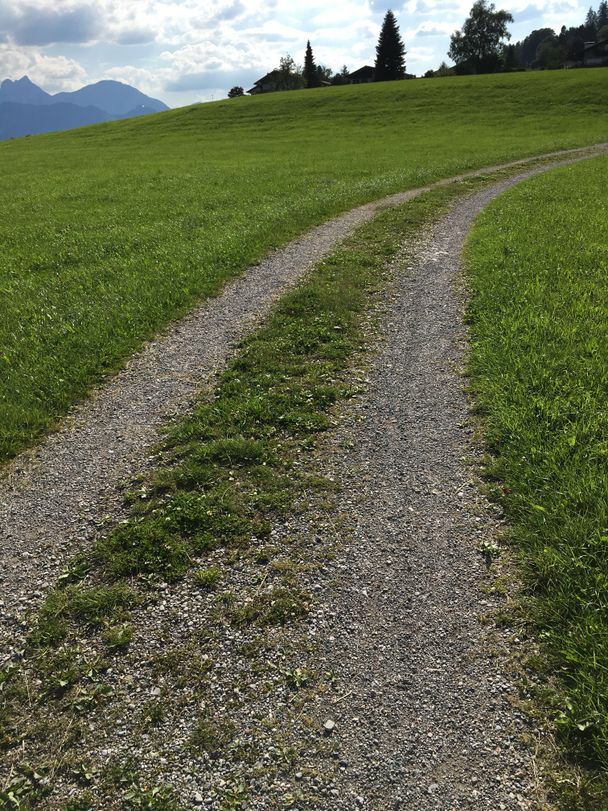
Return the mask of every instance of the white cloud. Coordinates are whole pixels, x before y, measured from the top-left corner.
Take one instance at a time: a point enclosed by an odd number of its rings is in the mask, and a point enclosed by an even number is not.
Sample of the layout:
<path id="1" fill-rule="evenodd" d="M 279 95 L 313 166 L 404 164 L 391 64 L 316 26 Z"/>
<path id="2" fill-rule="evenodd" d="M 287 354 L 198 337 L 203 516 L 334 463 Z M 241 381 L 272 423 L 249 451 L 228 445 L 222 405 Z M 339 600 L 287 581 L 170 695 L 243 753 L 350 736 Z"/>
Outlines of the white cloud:
<path id="1" fill-rule="evenodd" d="M 27 74 L 31 80 L 49 92 L 77 89 L 86 83 L 87 78 L 86 71 L 76 61 L 60 56 L 49 56 L 34 48 L 20 49 L 9 43 L 1 43 L 0 48 L 0 77 L 4 78 L 17 79 Z"/>
<path id="2" fill-rule="evenodd" d="M 406 30 L 403 35 L 406 40 L 418 37 L 422 38 L 427 37 L 433 37 L 449 35 L 454 32 L 455 28 L 454 24 L 449 22 L 434 22 L 426 20 L 419 24 L 416 28 Z"/>

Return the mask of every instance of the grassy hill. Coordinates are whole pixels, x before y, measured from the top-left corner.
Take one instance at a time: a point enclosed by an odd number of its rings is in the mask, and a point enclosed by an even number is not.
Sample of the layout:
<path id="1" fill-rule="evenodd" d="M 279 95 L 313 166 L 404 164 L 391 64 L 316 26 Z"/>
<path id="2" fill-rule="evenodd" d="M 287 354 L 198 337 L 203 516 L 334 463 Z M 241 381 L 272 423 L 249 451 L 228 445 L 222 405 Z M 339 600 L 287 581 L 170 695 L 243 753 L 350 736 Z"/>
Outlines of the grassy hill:
<path id="1" fill-rule="evenodd" d="M 143 341 L 202 297 L 216 293 L 225 281 L 272 248 L 332 214 L 377 197 L 486 164 L 608 140 L 608 85 L 602 70 L 446 79 L 335 88 L 224 101 L 77 131 L 18 140 L 0 145 L 2 170 L 0 244 L 0 460 L 9 458 L 53 423 L 105 370 L 114 368 Z"/>

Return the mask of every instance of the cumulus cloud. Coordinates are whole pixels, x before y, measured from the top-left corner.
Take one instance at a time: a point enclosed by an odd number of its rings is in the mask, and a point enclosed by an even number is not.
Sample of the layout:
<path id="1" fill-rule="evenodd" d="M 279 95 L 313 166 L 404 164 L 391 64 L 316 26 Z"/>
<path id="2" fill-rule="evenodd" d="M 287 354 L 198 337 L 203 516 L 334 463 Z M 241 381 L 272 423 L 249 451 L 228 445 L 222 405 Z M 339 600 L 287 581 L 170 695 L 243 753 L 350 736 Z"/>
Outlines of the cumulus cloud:
<path id="1" fill-rule="evenodd" d="M 394 4 L 389 1 L 391 0 L 370 0 L 369 4 L 372 11 L 378 13 L 385 14 L 389 9 L 393 9 Z"/>
<path id="2" fill-rule="evenodd" d="M 185 74 L 177 77 L 167 82 L 164 88 L 169 92 L 201 91 L 210 90 L 216 90 L 220 88 L 229 88 L 236 85 L 242 86 L 248 89 L 261 75 L 260 71 L 252 69 L 245 70 L 209 70 L 196 74 Z"/>
<path id="3" fill-rule="evenodd" d="M 246 8 L 240 0 L 236 0 L 227 6 L 218 10 L 214 16 L 214 21 L 222 21 L 233 20 L 238 17 L 243 15 L 246 11 Z"/>
<path id="4" fill-rule="evenodd" d="M 17 45 L 47 45 L 53 43 L 83 43 L 95 38 L 102 30 L 102 18 L 91 5 L 84 5 L 71 8 L 54 8 L 27 4 L 7 9 L 0 21 L 5 38 L 13 40 Z"/>
<path id="5" fill-rule="evenodd" d="M 0 44 L 0 77 L 5 78 L 17 79 L 25 75 L 48 92 L 56 92 L 62 90 L 74 90 L 86 83 L 86 72 L 80 64 L 73 60 L 60 56 L 47 56 L 37 49 L 24 50 L 17 48 L 12 44 Z"/>
<path id="6" fill-rule="evenodd" d="M 444 37 L 454 32 L 455 28 L 454 24 L 447 22 L 441 23 L 437 23 L 429 21 L 423 21 L 420 25 L 413 29 L 410 29 L 404 32 L 404 37 L 409 38 L 416 38 L 435 37 L 440 36 Z"/>
<path id="7" fill-rule="evenodd" d="M 154 41 L 156 37 L 156 33 L 151 28 L 135 28 L 133 29 L 127 29 L 119 32 L 114 36 L 114 40 L 117 44 L 124 45 L 140 45 L 149 43 Z"/>
<path id="8" fill-rule="evenodd" d="M 462 2 L 462 0 L 410 0 L 406 4 L 404 11 L 408 16 L 432 16 L 435 20 L 442 19 L 447 15 L 465 18 L 473 4 L 473 0 Z"/>
<path id="9" fill-rule="evenodd" d="M 569 0 L 563 0 L 558 2 L 548 3 L 540 5 L 534 4 L 524 5 L 520 8 L 516 4 L 511 10 L 516 23 L 530 22 L 540 20 L 562 20 L 566 25 L 578 21 L 582 22 L 586 14 L 586 9 L 579 8 L 576 2 Z"/>

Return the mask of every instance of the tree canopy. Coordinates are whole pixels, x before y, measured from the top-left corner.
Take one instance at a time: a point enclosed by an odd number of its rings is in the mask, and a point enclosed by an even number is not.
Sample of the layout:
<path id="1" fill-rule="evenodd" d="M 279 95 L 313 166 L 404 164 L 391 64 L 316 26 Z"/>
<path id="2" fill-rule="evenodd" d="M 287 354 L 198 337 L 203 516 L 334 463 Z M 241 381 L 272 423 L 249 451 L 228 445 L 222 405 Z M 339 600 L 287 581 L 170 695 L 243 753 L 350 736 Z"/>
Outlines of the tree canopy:
<path id="1" fill-rule="evenodd" d="M 485 0 L 477 0 L 471 9 L 470 15 L 465 22 L 461 31 L 456 31 L 451 37 L 448 55 L 462 72 L 466 71 L 476 73 L 491 72 L 496 70 L 500 61 L 501 45 L 502 40 L 512 38 L 507 29 L 507 24 L 514 21 L 512 15 L 507 11 L 502 10 L 496 11 L 494 3 L 489 3 Z"/>
<path id="2" fill-rule="evenodd" d="M 297 66 L 290 54 L 287 54 L 280 59 L 279 69 L 274 71 L 276 81 L 277 89 L 284 90 L 299 89 L 305 86 L 301 68 Z"/>
<path id="3" fill-rule="evenodd" d="M 397 80 L 405 78 L 405 48 L 399 30 L 395 16 L 392 11 L 388 10 L 385 15 L 376 50 L 375 75 L 375 81 Z"/>

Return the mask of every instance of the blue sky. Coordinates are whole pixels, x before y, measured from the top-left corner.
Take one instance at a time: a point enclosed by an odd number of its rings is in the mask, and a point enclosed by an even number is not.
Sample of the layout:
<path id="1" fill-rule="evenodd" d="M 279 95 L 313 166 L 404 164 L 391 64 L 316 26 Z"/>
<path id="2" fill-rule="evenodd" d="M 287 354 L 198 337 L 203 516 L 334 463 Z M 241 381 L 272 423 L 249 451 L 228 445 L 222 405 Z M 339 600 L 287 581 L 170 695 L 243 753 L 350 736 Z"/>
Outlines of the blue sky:
<path id="1" fill-rule="evenodd" d="M 88 83 L 108 78 L 126 82 L 174 107 L 224 97 L 228 88 L 236 84 L 249 88 L 256 79 L 277 65 L 281 56 L 288 53 L 301 64 L 307 39 L 311 40 L 316 61 L 338 71 L 345 63 L 351 70 L 374 61 L 376 41 L 385 11 L 391 7 L 397 16 L 407 53 L 407 71 L 420 75 L 446 58 L 450 34 L 463 24 L 474 0 L 409 0 L 403 4 L 369 0 L 308 0 L 301 2 L 242 0 L 0 0 L 0 78 L 19 78 L 25 74 L 49 92 L 74 89 Z M 510 0 L 495 5 L 510 11 L 516 20 L 510 28 L 515 42 L 535 28 L 581 24 L 589 6 L 576 0 L 532 1 Z"/>

